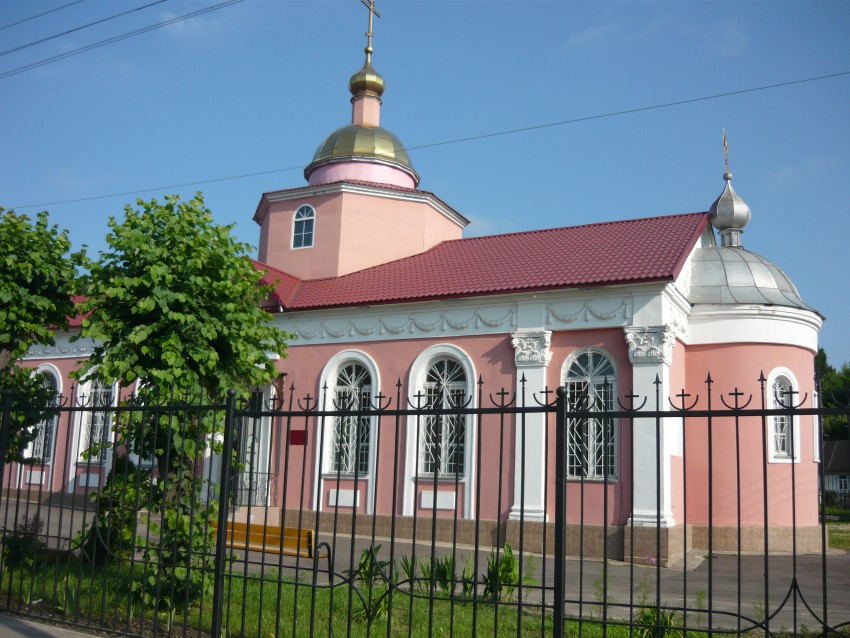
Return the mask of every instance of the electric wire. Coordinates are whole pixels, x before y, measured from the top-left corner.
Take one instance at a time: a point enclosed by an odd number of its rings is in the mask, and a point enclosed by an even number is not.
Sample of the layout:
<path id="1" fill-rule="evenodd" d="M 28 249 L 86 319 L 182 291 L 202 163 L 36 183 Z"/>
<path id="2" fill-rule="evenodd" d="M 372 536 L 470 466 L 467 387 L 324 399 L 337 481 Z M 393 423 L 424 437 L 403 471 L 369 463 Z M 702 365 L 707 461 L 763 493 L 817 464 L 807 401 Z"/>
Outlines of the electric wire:
<path id="1" fill-rule="evenodd" d="M 47 64 L 92 50 L 160 28 L 230 6 L 245 1 L 243 0 L 226 0 L 199 10 L 144 27 L 57 55 L 1 73 L 0 80 Z"/>
<path id="2" fill-rule="evenodd" d="M 55 8 L 30 17 L 2 26 L 0 26 L 0 30 L 4 30 L 52 13 L 79 3 L 83 2 L 85 0 L 74 0 L 74 1 L 61 6 Z"/>
<path id="3" fill-rule="evenodd" d="M 595 120 L 639 113 L 654 110 L 669 108 L 756 92 L 836 78 L 850 75 L 849 70 L 834 73 L 731 91 L 652 105 L 614 111 L 553 122 L 499 131 L 406 147 L 406 151 L 418 150 L 528 132 L 552 127 L 563 126 Z M 12 206 L 11 209 L 23 209 L 92 201 L 136 194 L 210 184 L 276 173 L 286 172 L 305 168 L 304 164 L 300 165 L 182 183 L 87 197 L 24 205 Z"/>
<path id="4" fill-rule="evenodd" d="M 156 0 L 145 5 L 132 9 L 107 17 L 49 36 L 0 52 L 0 57 L 67 35 L 97 25 L 113 20 L 167 1 L 168 0 Z"/>

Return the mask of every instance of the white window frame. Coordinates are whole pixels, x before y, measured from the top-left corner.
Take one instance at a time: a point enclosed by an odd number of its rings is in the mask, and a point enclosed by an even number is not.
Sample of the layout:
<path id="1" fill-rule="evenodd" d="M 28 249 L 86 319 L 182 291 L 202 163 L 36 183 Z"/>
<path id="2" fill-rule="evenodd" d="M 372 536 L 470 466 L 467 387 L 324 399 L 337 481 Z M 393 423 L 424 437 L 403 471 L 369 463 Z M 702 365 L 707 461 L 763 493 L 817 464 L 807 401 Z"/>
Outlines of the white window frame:
<path id="1" fill-rule="evenodd" d="M 412 366 L 408 381 L 408 399 L 410 406 L 418 406 L 422 399 L 416 396 L 423 391 L 431 365 L 440 359 L 452 359 L 462 367 L 466 380 L 466 392 L 468 408 L 475 409 L 477 400 L 476 387 L 477 374 L 471 358 L 463 349 L 451 344 L 439 344 L 426 349 L 417 357 Z M 408 417 L 407 428 L 407 441 L 403 514 L 408 516 L 413 514 L 415 508 L 416 488 L 416 481 L 433 483 L 434 475 L 419 473 L 419 460 L 417 451 L 420 444 L 421 431 L 425 423 L 423 418 L 414 416 Z M 464 484 L 464 518 L 470 518 L 474 510 L 475 484 L 475 418 L 471 415 L 467 415 L 464 425 L 464 471 L 457 477 L 453 474 L 437 477 L 437 482 L 459 483 Z"/>
<path id="2" fill-rule="evenodd" d="M 306 204 L 301 204 L 293 214 L 293 218 L 291 246 L 294 250 L 310 248 L 315 245 L 316 221 L 316 210 L 312 205 Z M 309 224 L 309 244 L 305 241 L 300 245 L 296 245 L 296 238 L 303 238 L 308 234 L 304 228 Z"/>
<path id="3" fill-rule="evenodd" d="M 239 495 L 251 485 L 251 473 L 258 477 L 265 476 L 267 481 L 265 495 L 260 494 L 260 498 L 255 501 L 253 495 L 250 504 L 239 499 L 238 506 L 243 507 L 264 507 L 271 504 L 272 486 L 272 472 L 273 460 L 271 456 L 272 428 L 273 418 L 269 416 L 263 416 L 258 420 L 250 419 L 247 424 L 242 424 L 238 446 L 240 468 L 236 478 Z M 274 405 L 274 399 L 276 392 L 274 385 L 267 385 L 260 391 L 262 404 L 259 410 L 268 411 L 269 405 Z"/>
<path id="4" fill-rule="evenodd" d="M 781 415 L 768 417 L 768 463 L 799 463 L 801 458 L 800 416 L 795 414 L 791 418 L 789 432 L 793 438 L 793 460 L 790 452 L 786 454 L 777 454 L 776 448 L 777 442 L 777 428 L 787 416 Z M 767 396 L 765 397 L 768 409 L 776 409 L 782 407 L 777 402 L 774 396 L 774 385 L 778 382 L 786 381 L 792 390 L 799 392 L 800 387 L 795 376 L 788 368 L 779 367 L 772 370 L 768 376 L 767 383 L 765 390 Z M 792 405 L 796 405 L 800 399 L 800 394 L 792 394 L 791 399 Z M 792 441 L 788 440 L 788 446 L 792 446 Z"/>
<path id="5" fill-rule="evenodd" d="M 78 466 L 90 466 L 91 470 L 90 474 L 96 474 L 103 467 L 111 467 L 113 451 L 111 447 L 105 450 L 102 458 L 86 460 L 81 455 L 88 447 L 84 447 L 85 435 L 90 427 L 89 420 L 94 412 L 84 411 L 78 408 L 88 407 L 90 400 L 90 390 L 95 380 L 96 371 L 92 371 L 79 385 L 76 395 L 72 397 L 76 411 L 71 447 L 68 456 L 71 461 L 68 465 L 68 491 L 72 492 L 77 488 L 78 472 Z M 117 405 L 118 395 L 117 383 L 110 386 L 111 392 L 111 403 L 109 407 L 113 408 Z M 107 424 L 110 438 L 113 434 L 112 430 L 113 422 L 110 417 Z"/>
<path id="6" fill-rule="evenodd" d="M 595 397 L 608 375 L 592 374 L 586 377 L 568 376 L 573 365 L 577 363 L 580 358 L 597 356 L 604 357 L 613 377 L 607 379 L 609 384 L 607 401 L 609 410 L 616 410 L 615 403 L 618 392 L 618 382 L 619 374 L 614 357 L 604 349 L 590 347 L 579 349 L 569 355 L 564 362 L 561 373 L 562 383 L 569 389 L 571 385 L 582 381 L 589 382 L 593 389 L 594 399 L 599 398 L 605 401 L 605 397 Z M 575 464 L 571 462 L 571 451 L 574 444 L 572 434 L 568 428 L 567 435 L 567 480 L 576 480 L 617 482 L 619 474 L 619 420 L 613 418 L 607 427 L 611 440 L 611 456 L 613 460 L 613 467 L 608 467 L 607 478 L 601 473 L 596 471 L 596 455 L 585 464 L 593 469 L 584 476 L 578 473 L 573 473 L 572 469 Z M 597 430 L 601 428 L 603 436 L 607 426 L 600 420 L 594 420 L 586 425 Z M 580 442 L 584 448 L 586 442 Z M 603 447 L 607 447 L 607 443 L 603 442 Z"/>
<path id="7" fill-rule="evenodd" d="M 99 458 L 84 459 L 82 455 L 88 448 L 92 423 L 97 412 L 88 410 L 81 412 L 79 435 L 76 448 L 77 463 L 85 463 L 90 462 L 92 466 L 105 465 L 110 455 L 109 449 L 103 450 Z M 104 392 L 108 389 L 110 394 L 108 404 L 103 404 L 104 408 L 114 408 L 117 400 L 117 388 L 115 384 L 110 385 L 98 379 L 87 380 L 77 399 L 82 402 L 81 407 L 92 408 L 92 391 L 95 384 L 103 384 L 100 392 Z M 114 413 L 106 409 L 101 440 L 105 442 L 111 440 Z"/>
<path id="8" fill-rule="evenodd" d="M 35 459 L 36 445 L 40 438 L 42 441 L 42 449 L 45 444 L 49 445 L 49 453 L 45 459 L 43 455 L 35 462 L 41 465 L 50 465 L 55 455 L 55 447 L 58 425 L 59 414 L 56 414 L 49 418 L 49 423 L 45 420 L 40 421 L 35 427 L 40 431 L 35 440 L 31 441 L 24 452 L 24 458 L 29 459 Z M 62 376 L 56 367 L 50 364 L 44 364 L 34 369 L 33 374 L 45 374 L 50 375 L 55 384 L 55 397 L 57 407 L 62 393 Z M 47 437 L 42 437 L 43 428 L 49 424 L 50 429 L 50 436 L 48 442 Z"/>
<path id="9" fill-rule="evenodd" d="M 328 360 L 320 376 L 319 389 L 319 396 L 323 396 L 327 404 L 319 407 L 324 410 L 334 410 L 335 389 L 340 370 L 351 363 L 363 366 L 371 378 L 370 392 L 372 399 L 380 394 L 381 380 L 377 364 L 365 351 L 349 349 L 337 353 Z M 315 446 L 315 464 L 316 470 L 314 484 L 314 508 L 321 510 L 328 506 L 323 502 L 324 484 L 325 479 L 336 485 L 337 472 L 331 470 L 332 458 L 332 443 L 336 422 L 334 418 L 325 417 L 320 419 Z M 377 431 L 378 417 L 369 417 L 368 430 L 369 441 L 367 471 L 356 473 L 357 480 L 366 488 L 366 513 L 373 514 L 377 487 L 373 478 L 375 474 Z M 340 480 L 349 480 L 355 477 L 355 473 L 339 473 Z M 324 449 L 319 449 L 320 441 Z"/>
<path id="10" fill-rule="evenodd" d="M 822 420 L 819 420 L 817 415 L 812 415 L 813 449 L 813 462 L 818 463 L 821 461 L 821 431 Z M 812 407 L 816 409 L 820 407 L 820 402 L 818 390 L 813 390 L 812 395 Z"/>

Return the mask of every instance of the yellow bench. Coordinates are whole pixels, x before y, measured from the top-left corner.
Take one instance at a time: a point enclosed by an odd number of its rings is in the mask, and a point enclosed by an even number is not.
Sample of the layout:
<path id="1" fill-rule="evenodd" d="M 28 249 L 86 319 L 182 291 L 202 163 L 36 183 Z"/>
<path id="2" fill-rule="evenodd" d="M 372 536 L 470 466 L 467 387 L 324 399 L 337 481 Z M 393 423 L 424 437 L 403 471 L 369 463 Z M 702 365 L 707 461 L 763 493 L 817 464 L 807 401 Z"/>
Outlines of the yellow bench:
<path id="1" fill-rule="evenodd" d="M 289 527 L 270 526 L 254 523 L 228 521 L 226 531 L 226 541 L 229 548 L 304 557 L 312 559 L 316 553 L 315 533 L 312 529 Z M 318 557 L 323 558 L 327 556 L 327 552 L 321 552 Z M 217 523 L 213 522 L 213 527 L 217 529 Z"/>

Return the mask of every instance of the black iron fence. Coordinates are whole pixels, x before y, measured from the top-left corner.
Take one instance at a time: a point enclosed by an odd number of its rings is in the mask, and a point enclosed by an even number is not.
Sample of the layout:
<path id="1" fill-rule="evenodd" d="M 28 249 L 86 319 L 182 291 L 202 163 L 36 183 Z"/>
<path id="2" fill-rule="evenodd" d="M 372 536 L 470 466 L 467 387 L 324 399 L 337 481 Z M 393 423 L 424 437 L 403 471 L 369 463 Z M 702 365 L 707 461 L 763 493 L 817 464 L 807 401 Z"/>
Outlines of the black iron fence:
<path id="1" fill-rule="evenodd" d="M 494 636 L 607 635 L 669 638 L 720 633 L 847 635 L 850 618 L 850 532 L 840 523 L 828 522 L 817 489 L 823 480 L 820 420 L 825 414 L 848 414 L 850 407 L 822 409 L 792 391 L 780 397 L 761 379 L 754 396 L 716 390 L 710 379 L 701 395 L 661 396 L 660 383 L 644 396 L 615 396 L 608 386 L 490 392 L 480 384 L 472 394 L 447 385 L 408 398 L 399 382 L 395 397 L 325 388 L 316 398 L 282 386 L 242 401 L 201 398 L 189 404 L 120 397 L 111 406 L 74 392 L 58 401 L 38 424 L 54 438 L 35 454 L 24 451 L 6 459 L 17 415 L 10 397 L 4 397 L 0 458 L 2 550 L 0 609 L 70 625 L 136 636 Z"/>

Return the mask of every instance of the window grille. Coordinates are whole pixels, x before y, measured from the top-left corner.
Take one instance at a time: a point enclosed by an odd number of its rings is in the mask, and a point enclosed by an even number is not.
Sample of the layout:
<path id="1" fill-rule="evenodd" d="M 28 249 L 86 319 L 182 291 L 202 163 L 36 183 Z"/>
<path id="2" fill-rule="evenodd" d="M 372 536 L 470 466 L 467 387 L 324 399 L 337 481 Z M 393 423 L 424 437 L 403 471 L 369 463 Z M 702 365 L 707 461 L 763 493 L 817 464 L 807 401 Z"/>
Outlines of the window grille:
<path id="1" fill-rule="evenodd" d="M 35 425 L 36 438 L 29 445 L 24 456 L 36 463 L 46 464 L 51 462 L 55 427 L 58 416 L 54 414 L 50 414 Z M 50 399 L 47 407 L 55 407 L 59 405 L 58 388 L 58 382 L 55 376 L 49 372 L 42 372 L 43 387 L 50 393 Z"/>
<path id="2" fill-rule="evenodd" d="M 567 454 L 568 476 L 578 478 L 615 478 L 617 470 L 616 461 L 616 430 L 614 420 L 610 418 L 570 418 L 567 424 Z M 613 411 L 614 388 L 616 373 L 612 363 L 604 354 L 592 350 L 578 355 L 568 368 L 565 377 L 567 407 L 569 411 Z"/>
<path id="3" fill-rule="evenodd" d="M 349 414 L 343 414 L 335 418 L 331 444 L 330 471 L 334 473 L 366 475 L 369 471 L 370 423 L 369 417 Z M 338 373 L 334 390 L 334 409 L 343 412 L 366 410 L 370 408 L 372 378 L 364 366 L 353 363 L 344 366 Z"/>
<path id="4" fill-rule="evenodd" d="M 85 450 L 91 450 L 89 460 L 94 463 L 104 462 L 106 450 L 104 444 L 108 443 L 111 427 L 112 415 L 110 410 L 113 405 L 113 387 L 98 379 L 94 379 L 91 383 L 87 399 L 86 407 L 93 410 L 85 412 Z"/>
<path id="5" fill-rule="evenodd" d="M 792 454 L 791 427 L 791 415 L 774 415 L 773 420 L 773 449 L 775 458 L 791 458 Z M 772 384 L 773 409 L 780 409 L 792 406 L 792 386 L 789 380 L 784 377 L 778 377 Z"/>
<path id="6" fill-rule="evenodd" d="M 465 470 L 465 449 L 466 417 L 461 414 L 426 415 L 421 431 L 419 472 L 423 474 L 451 476 L 463 475 Z M 423 390 L 429 409 L 450 409 L 467 407 L 467 381 L 465 372 L 458 362 L 448 359 L 435 361 L 429 368 Z"/>

